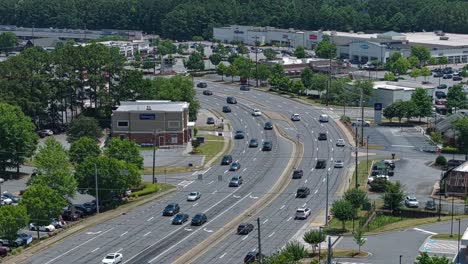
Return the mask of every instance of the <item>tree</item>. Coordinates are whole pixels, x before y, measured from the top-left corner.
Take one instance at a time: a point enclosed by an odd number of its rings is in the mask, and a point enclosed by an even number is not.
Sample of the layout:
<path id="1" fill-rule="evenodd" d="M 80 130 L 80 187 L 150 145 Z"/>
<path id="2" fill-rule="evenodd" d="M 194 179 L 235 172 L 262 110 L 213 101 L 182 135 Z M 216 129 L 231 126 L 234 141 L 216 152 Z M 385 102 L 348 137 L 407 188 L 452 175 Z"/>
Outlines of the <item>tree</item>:
<path id="1" fill-rule="evenodd" d="M 205 65 L 202 54 L 198 52 L 193 52 L 189 57 L 188 61 L 185 62 L 185 67 L 190 70 L 200 70 L 200 71 L 205 69 Z"/>
<path id="2" fill-rule="evenodd" d="M 448 58 L 444 56 L 440 57 L 439 56 L 438 62 L 439 64 L 444 65 L 448 64 Z"/>
<path id="3" fill-rule="evenodd" d="M 98 189 L 100 202 L 110 202 L 113 197 L 122 195 L 128 189 L 139 185 L 141 181 L 140 173 L 137 167 L 130 163 L 110 157 L 104 156 L 97 157 L 87 157 L 82 163 L 77 166 L 75 176 L 81 189 L 88 189 L 89 193 L 94 196 L 96 195 L 95 184 L 95 180 L 97 178 Z M 95 171 L 97 176 L 95 179 L 95 173 Z"/>
<path id="4" fill-rule="evenodd" d="M 29 217 L 27 213 L 26 208 L 23 206 L 17 205 L 19 206 L 0 206 L 0 237 L 8 240 L 10 244 L 14 244 L 14 242 L 18 236 L 18 231 L 22 229 L 29 224 Z"/>
<path id="5" fill-rule="evenodd" d="M 251 77 L 252 75 L 252 70 L 254 66 L 253 62 L 248 58 L 244 57 L 239 57 L 234 60 L 233 64 L 237 70 L 240 77 L 241 78 L 243 79 L 247 79 Z"/>
<path id="6" fill-rule="evenodd" d="M 232 64 L 230 65 L 229 65 L 226 72 L 226 76 L 230 76 L 232 78 L 231 81 L 232 82 L 234 82 L 233 78 L 239 74 L 239 72 L 236 66 L 237 65 Z"/>
<path id="7" fill-rule="evenodd" d="M 384 79 L 386 81 L 395 81 L 397 80 L 395 74 L 392 72 L 387 72 L 386 74 L 385 72 Z"/>
<path id="8" fill-rule="evenodd" d="M 409 74 L 409 76 L 416 79 L 417 77 L 421 76 L 421 72 L 418 68 L 414 67 Z"/>
<path id="9" fill-rule="evenodd" d="M 420 59 L 419 61 L 418 57 L 414 56 L 409 56 L 411 57 L 407 57 L 409 58 L 407 59 L 411 67 L 414 68 L 418 67 L 420 64 Z"/>
<path id="10" fill-rule="evenodd" d="M 404 193 L 404 186 L 399 182 L 401 181 L 397 181 L 394 183 L 390 182 L 386 185 L 384 193 L 381 195 L 382 199 L 384 202 L 384 208 L 389 209 L 393 211 L 400 208 L 401 205 L 404 199 L 405 194 Z"/>
<path id="11" fill-rule="evenodd" d="M 392 122 L 392 120 L 395 116 L 396 118 L 396 111 L 395 106 L 396 105 L 392 104 L 383 109 L 383 116 L 388 119 L 389 119 L 390 122 Z"/>
<path id="12" fill-rule="evenodd" d="M 431 58 L 431 54 L 428 48 L 423 46 L 418 45 L 416 46 L 412 46 L 411 49 L 411 56 L 417 57 L 419 61 L 423 64 L 424 64 Z"/>
<path id="13" fill-rule="evenodd" d="M 262 81 L 266 81 L 271 75 L 272 74 L 270 69 L 267 65 L 263 64 L 262 64 L 258 66 L 258 79 L 260 79 Z"/>
<path id="14" fill-rule="evenodd" d="M 344 199 L 339 199 L 341 200 L 336 200 L 333 204 L 331 210 L 331 212 L 334 216 L 335 217 L 342 222 L 342 229 L 346 231 L 346 229 L 345 225 L 346 221 L 351 220 L 355 214 L 353 206 L 350 202 Z"/>
<path id="15" fill-rule="evenodd" d="M 177 53 L 177 47 L 171 40 L 167 39 L 160 42 L 159 43 L 157 47 L 158 51 L 158 53 L 162 56 L 168 55 L 169 54 L 173 54 Z"/>
<path id="16" fill-rule="evenodd" d="M 97 120 L 92 117 L 80 116 L 72 121 L 69 128 L 67 132 L 67 141 L 72 143 L 80 138 L 85 136 L 97 140 L 102 136 L 102 130 Z"/>
<path id="17" fill-rule="evenodd" d="M 4 32 L 0 34 L 0 52 L 2 51 L 6 52 L 16 47 L 17 43 L 17 38 L 15 34 L 11 32 Z"/>
<path id="18" fill-rule="evenodd" d="M 313 252 L 314 255 L 315 253 L 316 247 L 318 247 L 321 243 L 325 241 L 326 238 L 326 234 L 320 230 L 310 230 L 305 233 L 304 232 L 303 238 L 304 242 L 305 242 L 312 246 Z"/>
<path id="19" fill-rule="evenodd" d="M 248 48 L 244 45 L 244 44 L 240 43 L 238 44 L 236 49 L 239 54 L 244 55 L 248 54 L 249 52 Z"/>
<path id="20" fill-rule="evenodd" d="M 201 45 L 196 45 L 195 49 L 196 51 L 197 52 L 201 54 L 203 58 L 205 55 L 205 49 L 204 45 L 199 44 Z"/>
<path id="21" fill-rule="evenodd" d="M 181 55 L 183 55 L 187 52 L 188 48 L 189 48 L 187 44 L 179 44 L 177 47 L 177 53 Z"/>
<path id="22" fill-rule="evenodd" d="M 421 252 L 419 256 L 417 258 L 415 263 L 418 264 L 452 264 L 452 263 L 449 259 L 444 256 L 440 257 L 441 256 L 429 256 L 427 252 Z"/>
<path id="23" fill-rule="evenodd" d="M 140 154 L 139 147 L 134 141 L 128 139 L 112 138 L 107 148 L 105 149 L 104 154 L 109 157 L 124 161 L 134 165 L 141 170 L 143 167 L 143 158 Z"/>
<path id="24" fill-rule="evenodd" d="M 336 47 L 334 43 L 327 39 L 325 39 L 318 43 L 318 44 L 315 51 L 316 55 L 321 58 L 331 59 L 335 57 L 336 57 Z"/>
<path id="25" fill-rule="evenodd" d="M 468 105 L 468 101 L 465 94 L 463 87 L 461 84 L 457 84 L 452 87 L 452 88 L 448 90 L 447 97 L 447 101 L 446 105 L 448 108 L 463 109 L 467 107 Z"/>
<path id="26" fill-rule="evenodd" d="M 366 193 L 363 191 L 359 189 L 350 189 L 344 193 L 344 199 L 350 202 L 353 206 L 356 209 L 360 208 L 364 203 L 368 202 L 368 198 Z"/>
<path id="27" fill-rule="evenodd" d="M 96 157 L 100 155 L 101 151 L 95 140 L 89 137 L 82 137 L 76 141 L 74 141 L 71 145 L 69 153 L 71 161 L 76 164 L 80 164 L 85 158 L 90 157 Z"/>
<path id="28" fill-rule="evenodd" d="M 431 76 L 432 75 L 431 70 L 427 67 L 422 67 L 420 71 L 420 75 L 424 77 L 424 81 L 427 82 L 427 77 Z"/>
<path id="29" fill-rule="evenodd" d="M 318 73 L 312 76 L 312 84 L 311 89 L 314 90 L 321 92 L 325 90 L 328 84 L 329 79 L 327 75 Z"/>
<path id="30" fill-rule="evenodd" d="M 433 57 L 431 57 L 428 62 L 429 63 L 427 64 L 434 65 L 438 64 L 438 62 L 437 58 Z"/>
<path id="31" fill-rule="evenodd" d="M 300 95 L 304 93 L 305 89 L 304 84 L 303 85 L 302 81 L 298 80 L 299 81 L 295 81 L 292 83 L 292 87 L 291 89 L 293 93 Z"/>
<path id="32" fill-rule="evenodd" d="M 30 118 L 24 115 L 20 108 L 18 107 L 3 103 L 0 103 L 0 133 L 1 137 L 0 144 L 0 174 L 5 175 L 7 168 L 16 168 L 19 173 L 19 165 L 24 163 L 27 158 L 32 156 L 37 146 L 38 136 L 35 132 L 35 127 Z"/>
<path id="33" fill-rule="evenodd" d="M 47 186 L 53 189 L 63 197 L 74 197 L 77 190 L 77 183 L 72 174 L 70 161 L 68 153 L 60 142 L 58 142 L 55 138 L 51 137 L 46 140 L 44 145 L 39 147 L 38 152 L 35 157 L 35 161 L 37 173 L 36 177 L 29 179 L 31 180 L 27 183 L 32 186 Z"/>
<path id="34" fill-rule="evenodd" d="M 210 55 L 209 60 L 210 58 L 211 63 L 216 66 L 222 61 L 222 58 L 220 54 L 215 53 L 215 54 Z"/>
<path id="35" fill-rule="evenodd" d="M 386 65 L 387 69 L 395 74 L 397 74 L 401 75 L 406 74 L 410 66 L 410 63 L 404 58 L 400 52 L 394 52 L 387 60 Z"/>
<path id="36" fill-rule="evenodd" d="M 366 240 L 364 236 L 364 232 L 362 228 L 358 228 L 355 232 L 353 236 L 353 240 L 355 241 L 358 246 L 358 253 L 362 252 L 361 251 L 361 247 L 366 243 Z"/>
<path id="37" fill-rule="evenodd" d="M 435 131 L 430 133 L 430 137 L 433 143 L 434 142 L 436 144 L 443 144 L 444 140 L 444 138 L 441 132 L 437 131 Z"/>
<path id="38" fill-rule="evenodd" d="M 464 151 L 465 155 L 465 160 L 468 160 L 468 117 L 464 116 L 455 120 L 453 123 L 454 126 L 457 131 L 457 143 L 460 149 Z"/>
<path id="39" fill-rule="evenodd" d="M 277 52 L 271 48 L 266 48 L 268 49 L 263 50 L 263 53 L 267 60 L 270 61 L 275 59 L 278 53 L 279 52 Z"/>
<path id="40" fill-rule="evenodd" d="M 31 222 L 38 226 L 50 224 L 50 218 L 56 218 L 63 212 L 63 208 L 67 206 L 67 202 L 58 192 L 47 186 L 39 186 L 33 185 L 28 188 L 23 195 L 19 203 L 20 206 L 24 206 L 29 216 Z"/>
<path id="41" fill-rule="evenodd" d="M 224 81 L 224 75 L 227 75 L 228 68 L 224 63 L 220 63 L 217 67 L 216 70 L 217 70 L 217 74 L 221 76 L 223 81 Z"/>
<path id="42" fill-rule="evenodd" d="M 282 253 L 287 255 L 288 256 L 290 261 L 298 261 L 306 257 L 307 256 L 307 252 L 305 249 L 304 245 L 297 241 L 291 241 L 287 243 L 282 251 Z"/>
<path id="43" fill-rule="evenodd" d="M 305 58 L 306 56 L 306 52 L 304 47 L 302 46 L 298 46 L 294 51 L 294 56 L 298 58 L 299 59 Z"/>
<path id="44" fill-rule="evenodd" d="M 432 115 L 432 102 L 431 98 L 427 93 L 425 89 L 421 88 L 416 88 L 412 94 L 411 95 L 411 100 L 414 104 L 416 107 L 416 111 L 415 116 L 419 117 L 419 121 L 423 117 L 427 117 Z"/>
<path id="45" fill-rule="evenodd" d="M 370 185 L 370 189 L 374 192 L 384 192 L 386 188 L 386 187 L 389 183 L 389 181 L 385 178 L 376 178 L 368 185 Z"/>
<path id="46" fill-rule="evenodd" d="M 304 85 L 305 88 L 310 90 L 313 84 L 313 75 L 314 75 L 312 71 L 309 67 L 306 67 L 301 73 L 301 80 Z"/>
<path id="47" fill-rule="evenodd" d="M 234 62 L 236 58 L 241 57 L 236 53 L 231 53 L 228 57 L 228 59 L 227 59 L 230 64 L 232 65 Z"/>

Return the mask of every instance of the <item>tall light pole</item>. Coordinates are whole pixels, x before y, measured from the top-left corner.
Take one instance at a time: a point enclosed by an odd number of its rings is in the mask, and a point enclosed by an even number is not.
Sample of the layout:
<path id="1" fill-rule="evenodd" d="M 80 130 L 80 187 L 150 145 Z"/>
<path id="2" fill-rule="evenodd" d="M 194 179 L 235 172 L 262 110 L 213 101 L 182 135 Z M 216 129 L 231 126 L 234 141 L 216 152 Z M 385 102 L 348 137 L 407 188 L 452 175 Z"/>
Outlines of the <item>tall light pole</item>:
<path id="1" fill-rule="evenodd" d="M 356 125 L 355 130 L 355 168 L 355 187 L 357 190 L 359 186 L 358 179 L 358 128 Z"/>
<path id="2" fill-rule="evenodd" d="M 438 221 L 441 221 L 441 206 L 442 190 L 442 182 L 444 173 L 442 170 L 439 183 L 439 204 L 438 217 Z"/>
<path id="3" fill-rule="evenodd" d="M 452 194 L 451 210 L 451 228 L 450 237 L 453 237 L 453 228 L 454 212 L 454 198 Z"/>
<path id="4" fill-rule="evenodd" d="M 328 210 L 329 204 L 328 206 L 329 200 L 329 172 L 327 169 L 326 184 L 326 209 L 325 222 L 325 226 L 328 226 Z"/>
<path id="5" fill-rule="evenodd" d="M 318 259 L 318 263 L 320 263 L 321 257 L 321 244 L 323 241 L 319 243 L 319 252 Z M 322 235 L 322 231 L 323 227 L 321 225 L 319 228 L 319 231 Z"/>
<path id="6" fill-rule="evenodd" d="M 402 255 L 400 255 L 399 258 L 399 264 L 402 264 Z"/>
<path id="7" fill-rule="evenodd" d="M 457 248 L 457 259 L 456 264 L 459 264 L 459 260 L 460 246 L 461 236 L 460 238 L 461 234 L 461 219 L 459 218 L 457 218 L 458 224 L 458 231 Z"/>
<path id="8" fill-rule="evenodd" d="M 257 35 L 253 38 L 255 38 L 255 55 L 256 71 L 256 87 L 260 86 L 259 85 L 258 70 L 258 48 L 259 44 L 258 39 L 259 38 Z"/>
<path id="9" fill-rule="evenodd" d="M 152 183 L 154 184 L 158 181 L 155 178 L 155 159 L 156 147 L 155 134 L 155 130 L 153 130 L 153 136 L 152 134 L 153 141 L 152 139 L 153 143 L 153 152 L 152 169 Z"/>
<path id="10" fill-rule="evenodd" d="M 97 165 L 95 162 L 95 181 L 96 197 L 96 211 L 98 215 L 100 211 L 99 206 L 99 199 L 98 188 L 97 171 Z"/>
<path id="11" fill-rule="evenodd" d="M 369 166 L 369 150 L 368 152 L 369 148 L 369 136 L 367 136 L 366 145 L 366 162 L 367 174 L 369 170 L 369 168 L 368 168 Z"/>

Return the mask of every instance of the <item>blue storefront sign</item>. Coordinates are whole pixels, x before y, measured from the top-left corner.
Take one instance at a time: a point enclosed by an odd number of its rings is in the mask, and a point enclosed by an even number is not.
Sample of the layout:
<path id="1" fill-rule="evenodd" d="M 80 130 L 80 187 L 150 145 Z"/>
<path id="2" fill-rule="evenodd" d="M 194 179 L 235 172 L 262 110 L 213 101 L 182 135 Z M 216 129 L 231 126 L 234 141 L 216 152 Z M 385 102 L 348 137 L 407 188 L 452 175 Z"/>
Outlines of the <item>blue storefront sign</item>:
<path id="1" fill-rule="evenodd" d="M 382 110 L 382 103 L 375 103 L 374 106 L 374 110 L 378 111 Z"/>
<path id="2" fill-rule="evenodd" d="M 360 48 L 363 49 L 368 49 L 369 47 L 369 45 L 367 44 L 364 44 L 360 45 Z"/>

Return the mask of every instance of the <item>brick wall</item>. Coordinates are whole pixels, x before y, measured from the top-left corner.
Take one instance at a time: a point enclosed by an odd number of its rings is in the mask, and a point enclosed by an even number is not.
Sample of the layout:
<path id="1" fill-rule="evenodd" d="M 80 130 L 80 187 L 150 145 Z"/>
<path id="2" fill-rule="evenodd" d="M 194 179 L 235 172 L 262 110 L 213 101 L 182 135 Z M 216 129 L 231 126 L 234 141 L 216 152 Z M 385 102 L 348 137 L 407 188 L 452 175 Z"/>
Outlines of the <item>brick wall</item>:
<path id="1" fill-rule="evenodd" d="M 156 146 L 167 145 L 182 145 L 188 142 L 189 138 L 189 134 L 190 134 L 188 130 L 184 130 L 183 132 L 171 133 L 161 133 L 154 135 L 154 138 L 156 142 Z M 117 137 L 118 139 L 121 135 L 125 135 L 125 139 L 126 138 L 133 140 L 138 144 L 152 144 L 153 142 L 153 133 L 141 133 L 135 134 L 137 133 L 131 134 L 120 133 L 118 134 L 112 134 L 112 137 Z M 177 143 L 172 143 L 172 135 L 177 135 Z"/>

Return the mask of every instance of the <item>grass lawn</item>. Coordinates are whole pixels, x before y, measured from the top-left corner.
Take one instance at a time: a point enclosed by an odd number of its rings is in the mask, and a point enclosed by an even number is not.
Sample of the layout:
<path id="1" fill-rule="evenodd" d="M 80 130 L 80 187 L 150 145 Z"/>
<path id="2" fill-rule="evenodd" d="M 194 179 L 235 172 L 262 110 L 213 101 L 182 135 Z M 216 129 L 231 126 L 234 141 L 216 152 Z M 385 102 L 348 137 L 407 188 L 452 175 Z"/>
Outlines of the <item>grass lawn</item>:
<path id="1" fill-rule="evenodd" d="M 450 236 L 450 234 L 437 234 L 430 237 L 433 239 L 450 240 L 454 240 L 456 241 L 464 235 L 462 233 L 460 236 L 457 234 L 453 234 L 453 236 Z"/>
<path id="2" fill-rule="evenodd" d="M 438 217 L 430 217 L 428 218 L 404 218 L 399 221 L 382 226 L 371 231 L 370 233 L 378 233 L 395 230 L 399 230 L 407 228 L 416 226 L 421 225 L 436 223 L 438 222 Z M 447 221 L 451 220 L 451 216 L 443 216 L 442 218 L 441 216 L 441 221 Z M 457 215 L 456 218 L 460 218 L 464 219 L 468 218 L 468 216 L 466 215 Z"/>
<path id="3" fill-rule="evenodd" d="M 373 160 L 382 160 L 380 159 L 369 159 L 368 164 L 366 159 L 359 162 L 358 163 L 358 179 L 359 189 L 363 190 L 363 191 L 367 192 L 369 191 L 367 187 L 367 181 L 370 174 L 369 172 L 370 172 Z M 356 171 L 354 171 L 349 188 L 355 188 L 356 179 L 355 174 L 356 176 Z"/>
<path id="4" fill-rule="evenodd" d="M 208 141 L 198 147 L 198 153 L 204 155 L 205 155 L 205 162 L 207 162 L 217 154 L 223 149 L 224 142 L 222 141 Z"/>
<path id="5" fill-rule="evenodd" d="M 361 250 L 361 252 L 358 252 L 358 249 L 333 249 L 333 257 L 336 258 L 364 258 L 368 256 L 369 254 L 367 251 Z M 327 249 L 325 248 L 321 248 L 321 250 L 320 255 L 322 260 L 326 260 L 327 258 Z M 318 259 L 318 247 L 314 254 L 311 252 L 309 252 L 309 258 L 306 260 Z M 311 263 L 308 261 L 304 261 L 304 258 L 302 263 Z"/>
<path id="6" fill-rule="evenodd" d="M 217 130 L 216 126 L 212 125 L 214 126 L 210 126 L 208 125 L 206 126 L 195 126 L 197 127 L 194 127 L 200 131 L 215 131 Z"/>
<path id="7" fill-rule="evenodd" d="M 139 148 L 139 150 L 147 151 L 150 150 L 152 151 L 154 148 L 153 146 L 146 146 L 142 147 L 142 146 L 137 147 Z M 158 150 L 158 147 L 156 147 L 156 150 Z"/>
<path id="8" fill-rule="evenodd" d="M 222 140 L 220 141 L 224 140 L 224 137 L 215 135 L 198 135 L 198 137 L 204 137 L 206 141 L 207 140 Z"/>
<path id="9" fill-rule="evenodd" d="M 162 174 L 167 173 L 165 174 L 179 173 L 191 171 L 192 171 L 198 168 L 196 167 L 190 167 L 186 166 L 188 167 L 155 167 L 155 174 Z M 152 167 L 145 167 L 144 169 L 139 172 L 143 175 L 147 175 L 152 174 Z"/>

